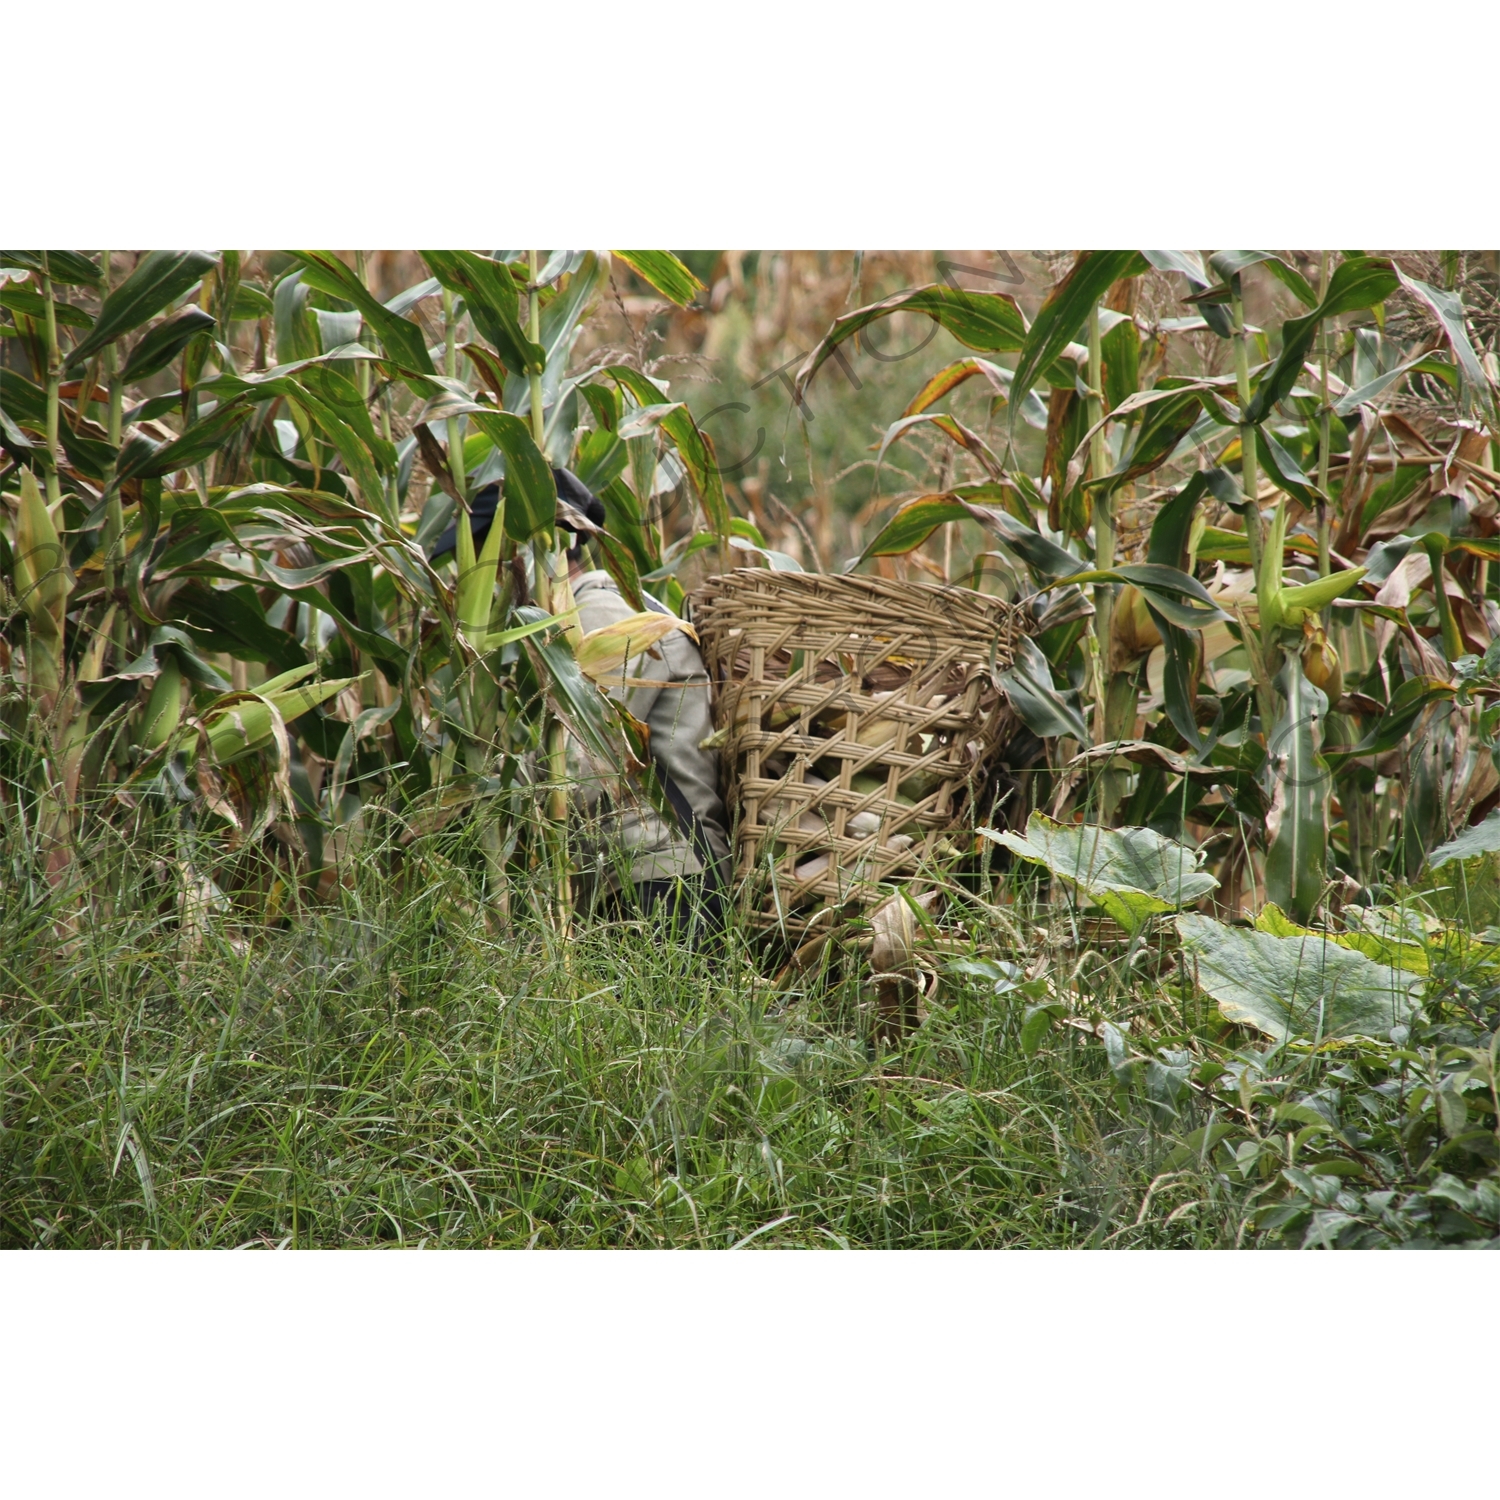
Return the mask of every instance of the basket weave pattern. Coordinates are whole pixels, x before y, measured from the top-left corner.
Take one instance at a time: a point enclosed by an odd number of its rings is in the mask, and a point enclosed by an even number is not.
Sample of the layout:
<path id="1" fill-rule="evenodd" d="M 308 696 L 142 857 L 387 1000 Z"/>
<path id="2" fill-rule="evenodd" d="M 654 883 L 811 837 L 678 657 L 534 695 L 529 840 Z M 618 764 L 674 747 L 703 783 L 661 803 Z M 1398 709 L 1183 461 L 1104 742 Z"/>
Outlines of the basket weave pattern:
<path id="1" fill-rule="evenodd" d="M 921 583 L 747 569 L 707 580 L 694 597 L 694 618 L 715 690 L 715 714 L 729 805 L 740 808 L 735 835 L 736 879 L 748 883 L 752 919 L 764 926 L 782 925 L 798 908 L 874 901 L 879 882 L 908 879 L 943 849 L 943 835 L 960 818 L 985 764 L 1018 725 L 994 678 L 1009 666 L 1025 615 L 1013 605 L 966 589 Z"/>

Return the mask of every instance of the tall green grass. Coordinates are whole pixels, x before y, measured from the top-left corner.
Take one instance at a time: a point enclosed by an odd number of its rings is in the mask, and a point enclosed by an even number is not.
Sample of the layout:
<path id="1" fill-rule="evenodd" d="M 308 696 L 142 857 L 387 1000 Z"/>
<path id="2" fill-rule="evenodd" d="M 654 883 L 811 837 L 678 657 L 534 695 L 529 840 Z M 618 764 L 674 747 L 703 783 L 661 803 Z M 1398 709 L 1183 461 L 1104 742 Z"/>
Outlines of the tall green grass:
<path id="1" fill-rule="evenodd" d="M 1033 1056 L 1018 1045 L 1024 1005 L 983 978 L 948 975 L 924 1025 L 896 1050 L 878 1045 L 857 954 L 846 949 L 795 990 L 770 983 L 775 957 L 733 932 L 721 952 L 698 952 L 664 929 L 621 917 L 581 920 L 565 945 L 544 925 L 493 926 L 462 847 L 410 849 L 400 867 L 368 849 L 323 904 L 280 907 L 286 886 L 254 855 L 198 864 L 228 891 L 229 910 L 206 910 L 184 883 L 181 834 L 97 841 L 88 869 L 98 894 L 92 920 L 77 931 L 19 856 L 8 861 L 0 913 L 0 1043 L 4 1109 L 0 1145 L 0 1238 L 7 1246 L 963 1246 L 1233 1243 L 1241 1228 L 1238 1198 L 1207 1170 L 1194 1213 L 1163 1222 L 1182 1196 L 1159 1192 L 1138 1225 L 1140 1204 L 1194 1115 L 1161 1124 L 1119 1092 L 1097 1040 L 1064 1026 Z M 1013 951 L 1009 918 L 973 932 L 975 950 Z"/>

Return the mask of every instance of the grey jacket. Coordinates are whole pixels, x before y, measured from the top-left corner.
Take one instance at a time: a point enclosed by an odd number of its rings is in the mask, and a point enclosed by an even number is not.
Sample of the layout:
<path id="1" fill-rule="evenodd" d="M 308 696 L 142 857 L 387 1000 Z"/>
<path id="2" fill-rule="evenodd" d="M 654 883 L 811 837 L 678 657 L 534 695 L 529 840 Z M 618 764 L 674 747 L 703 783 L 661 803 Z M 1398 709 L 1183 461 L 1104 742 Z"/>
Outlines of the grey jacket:
<path id="1" fill-rule="evenodd" d="M 696 816 L 724 877 L 729 869 L 728 820 L 720 792 L 717 751 L 702 746 L 713 732 L 709 678 L 697 646 L 686 633 L 674 630 L 626 665 L 624 677 L 647 680 L 653 685 L 609 688 L 609 693 L 650 729 L 650 748 L 659 773 L 669 775 Z M 674 823 L 665 821 L 636 786 L 628 786 L 606 799 L 584 784 L 588 778 L 581 747 L 570 744 L 570 764 L 575 767 L 575 804 L 584 814 L 583 840 L 578 852 L 585 877 L 592 870 L 607 888 L 617 890 L 625 869 L 634 883 L 700 874 L 705 868 L 692 844 Z M 635 613 L 606 571 L 583 572 L 572 584 L 581 629 L 586 633 L 626 618 Z"/>

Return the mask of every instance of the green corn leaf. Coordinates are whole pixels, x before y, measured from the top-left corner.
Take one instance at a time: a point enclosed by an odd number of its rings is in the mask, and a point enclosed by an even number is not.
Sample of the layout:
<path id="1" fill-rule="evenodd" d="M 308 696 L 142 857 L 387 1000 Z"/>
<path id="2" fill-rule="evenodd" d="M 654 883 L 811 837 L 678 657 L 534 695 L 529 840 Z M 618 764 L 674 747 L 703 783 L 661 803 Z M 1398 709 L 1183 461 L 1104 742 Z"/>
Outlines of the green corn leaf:
<path id="1" fill-rule="evenodd" d="M 1256 429 L 1256 445 L 1261 465 L 1280 489 L 1294 497 L 1308 510 L 1316 510 L 1320 497 L 1315 484 L 1302 470 L 1291 454 L 1263 427 Z"/>
<path id="2" fill-rule="evenodd" d="M 649 573 L 662 565 L 662 558 L 657 546 L 657 531 L 647 523 L 645 513 L 636 495 L 623 478 L 617 478 L 599 492 L 605 503 L 609 531 L 630 553 L 640 573 Z"/>
<path id="3" fill-rule="evenodd" d="M 45 430 L 47 406 L 46 390 L 22 376 L 18 371 L 0 365 L 0 405 L 13 420 Z"/>
<path id="4" fill-rule="evenodd" d="M 1354 746 L 1325 753 L 1325 759 L 1335 767 L 1352 758 L 1382 754 L 1402 743 L 1431 704 L 1453 699 L 1457 691 L 1453 683 L 1426 676 L 1416 676 L 1405 680 L 1393 691 L 1384 712 L 1362 739 Z"/>
<path id="5" fill-rule="evenodd" d="M 929 411 L 899 418 L 887 428 L 877 454 L 877 471 L 889 446 L 917 426 L 927 424 L 934 426 L 953 443 L 971 453 L 992 477 L 998 479 L 1003 471 L 998 458 L 980 437 L 950 414 Z"/>
<path id="6" fill-rule="evenodd" d="M 557 507 L 556 483 L 547 460 L 536 446 L 529 425 L 512 412 L 474 411 L 469 418 L 506 456 L 505 505 L 505 530 L 516 542 L 528 542 L 540 532 L 551 532 L 555 524 Z"/>
<path id="7" fill-rule="evenodd" d="M 38 251 L 20 251 L 0 250 L 0 264 L 11 266 L 22 266 L 39 273 L 48 274 L 53 282 L 74 285 L 98 286 L 103 278 L 99 267 L 83 255 L 66 250 Z"/>
<path id="8" fill-rule="evenodd" d="M 1140 338 L 1133 319 L 1122 316 L 1102 337 L 1101 346 L 1105 409 L 1112 411 L 1139 388 Z"/>
<path id="9" fill-rule="evenodd" d="M 1203 397 L 1199 390 L 1191 388 L 1150 405 L 1127 453 L 1111 474 L 1090 481 L 1090 487 L 1101 484 L 1113 489 L 1155 471 L 1170 459 L 1198 420 Z M 1170 389 L 1170 382 L 1163 381 L 1154 390 Z M 1075 459 L 1082 459 L 1082 453 L 1075 453 Z"/>
<path id="10" fill-rule="evenodd" d="M 1086 746 L 1090 743 L 1087 726 L 1079 712 L 1055 688 L 1050 667 L 1043 653 L 1030 638 L 1023 636 L 1017 640 L 1013 665 L 999 674 L 999 682 L 1013 709 L 1031 731 L 1042 739 L 1070 736 Z"/>
<path id="11" fill-rule="evenodd" d="M 0 307 L 15 316 L 24 316 L 40 323 L 46 319 L 46 300 L 40 293 L 25 287 L 0 286 Z M 91 329 L 93 321 L 86 312 L 67 303 L 54 301 L 53 307 L 55 320 L 59 325 Z"/>
<path id="12" fill-rule="evenodd" d="M 1016 390 L 1029 390 L 1082 330 L 1092 309 L 1118 279 L 1143 272 L 1149 263 L 1139 251 L 1095 251 L 1084 254 L 1065 278 L 1049 294 L 1025 338 L 1019 353 L 1013 385 Z M 1014 401 L 1011 408 L 1010 429 L 1013 438 L 1017 413 Z"/>
<path id="13" fill-rule="evenodd" d="M 839 317 L 799 368 L 793 388 L 798 401 L 820 367 L 847 340 L 875 322 L 901 311 L 921 312 L 946 329 L 965 346 L 986 353 L 1020 350 L 1027 336 L 1024 318 L 1013 296 L 1003 293 L 970 292 L 939 283 L 902 292 Z"/>
<path id="14" fill-rule="evenodd" d="M 218 263 L 218 257 L 199 251 L 152 251 L 145 256 L 127 278 L 105 298 L 92 330 L 69 354 L 68 369 L 78 369 L 87 359 L 123 335 L 134 330 L 184 294 Z"/>
<path id="15" fill-rule="evenodd" d="M 1270 274 L 1289 288 L 1304 307 L 1312 308 L 1317 305 L 1318 297 L 1304 277 L 1288 263 L 1269 251 L 1221 251 L 1211 257 L 1210 265 L 1227 282 L 1234 276 L 1253 265 L 1259 264 Z"/>
<path id="16" fill-rule="evenodd" d="M 236 287 L 234 299 L 231 305 L 230 321 L 257 321 L 264 317 L 272 317 L 273 305 L 270 297 L 258 286 L 242 282 Z"/>
<path id="17" fill-rule="evenodd" d="M 293 634 L 269 625 L 257 591 L 247 582 L 227 588 L 210 587 L 189 579 L 172 596 L 173 611 L 195 643 L 206 651 L 262 662 L 284 671 L 307 663 L 306 650 Z"/>
<path id="18" fill-rule="evenodd" d="M 214 329 L 215 321 L 211 315 L 196 306 L 190 306 L 172 318 L 153 327 L 135 344 L 118 378 L 126 385 L 143 380 L 167 367 L 196 335 Z"/>
<path id="19" fill-rule="evenodd" d="M 1282 326 L 1282 352 L 1261 378 L 1243 415 L 1246 422 L 1261 423 L 1296 384 L 1323 320 L 1376 305 L 1390 296 L 1398 284 L 1398 274 L 1389 260 L 1359 255 L 1342 261 L 1330 278 L 1327 294 L 1321 303 L 1304 317 L 1289 320 Z"/>
<path id="20" fill-rule="evenodd" d="M 1148 541 L 1147 561 L 1153 564 L 1180 569 L 1186 565 L 1188 558 L 1188 545 L 1198 505 L 1211 490 L 1209 471 L 1197 471 L 1177 493 L 1162 504 L 1154 519 Z"/>
<path id="21" fill-rule="evenodd" d="M 300 267 L 281 278 L 275 285 L 272 296 L 276 356 L 282 371 L 302 361 L 315 357 L 321 352 L 316 323 L 309 306 L 311 288 L 304 282 L 304 269 Z"/>
<path id="22" fill-rule="evenodd" d="M 580 610 L 576 606 L 569 610 L 528 621 L 521 625 L 490 633 L 484 637 L 483 646 L 486 651 L 498 650 L 506 645 L 524 640 L 552 627 L 561 626 L 577 616 Z"/>
<path id="23" fill-rule="evenodd" d="M 1266 861 L 1266 895 L 1299 922 L 1310 919 L 1322 897 L 1325 880 L 1330 770 L 1320 753 L 1328 707 L 1327 696 L 1306 679 L 1297 656 L 1289 655 L 1276 683 L 1286 707 L 1267 740 L 1268 768 L 1276 783 L 1271 811 L 1267 820 L 1270 837 Z"/>
<path id="24" fill-rule="evenodd" d="M 938 527 L 948 522 L 967 519 L 975 521 L 993 533 L 1044 578 L 1053 579 L 1077 571 L 1079 559 L 997 507 L 976 504 L 954 492 L 917 498 L 900 506 L 860 556 L 856 564 L 871 557 L 907 555 L 923 544 Z"/>
<path id="25" fill-rule="evenodd" d="M 300 251 L 292 253 L 302 266 L 302 281 L 307 286 L 350 302 L 370 325 L 381 340 L 387 354 L 404 368 L 422 375 L 435 374 L 427 351 L 425 335 L 417 324 L 392 311 L 366 288 L 356 273 L 335 255 L 326 251 Z"/>
<path id="26" fill-rule="evenodd" d="M 578 666 L 566 635 L 560 632 L 552 636 L 531 635 L 523 643 L 542 684 L 551 709 L 571 733 L 602 765 L 623 766 L 627 761 L 617 710 Z M 543 612 L 526 606 L 516 612 L 527 623 L 534 623 Z"/>
<path id="27" fill-rule="evenodd" d="M 623 414 L 623 405 L 619 391 L 613 387 L 587 381 L 578 387 L 589 405 L 600 430 L 613 434 Z"/>
<path id="28" fill-rule="evenodd" d="M 1162 637 L 1165 658 L 1164 707 L 1171 722 L 1201 757 L 1209 749 L 1196 722 L 1194 680 L 1199 646 L 1193 633 L 1171 622 L 1148 602 L 1148 609 Z M 1198 505 L 1211 490 L 1210 474 L 1200 470 L 1156 513 L 1148 543 L 1148 563 L 1180 570 L 1188 561 L 1188 545 Z"/>
<path id="29" fill-rule="evenodd" d="M 1112 570 L 1090 570 L 1077 572 L 1058 580 L 1060 585 L 1109 582 L 1133 584 L 1150 605 L 1172 622 L 1186 629 L 1199 629 L 1215 621 L 1228 618 L 1197 579 L 1175 567 L 1147 563 L 1122 565 Z"/>
<path id="30" fill-rule="evenodd" d="M 468 251 L 422 251 L 421 256 L 435 277 L 446 287 L 462 294 L 475 325 L 513 373 L 522 374 L 543 373 L 547 364 L 546 351 L 527 336 L 520 323 L 519 294 L 514 277 L 506 265 Z"/>
<path id="31" fill-rule="evenodd" d="M 132 477 L 155 478 L 198 464 L 220 449 L 228 439 L 251 415 L 250 408 L 242 405 L 221 405 L 170 443 L 159 444 L 139 433 L 122 445 L 115 473 L 116 483 Z"/>
<path id="32" fill-rule="evenodd" d="M 1478 396 L 1493 421 L 1498 411 L 1495 387 L 1487 377 L 1469 335 L 1463 301 L 1457 292 L 1441 290 L 1407 275 L 1396 267 L 1396 274 L 1410 293 L 1424 303 L 1437 318 L 1445 333 L 1469 389 Z"/>
<path id="33" fill-rule="evenodd" d="M 991 409 L 992 414 L 1012 398 L 1012 371 L 986 360 L 972 357 L 955 361 L 930 378 L 906 409 L 904 415 L 913 415 L 928 408 L 937 400 L 974 375 L 984 374 L 992 390 Z M 1048 423 L 1048 407 L 1033 391 L 1026 391 L 1020 398 L 1021 418 L 1039 431 L 1045 431 Z"/>
<path id="34" fill-rule="evenodd" d="M 669 251 L 628 251 L 616 250 L 611 252 L 622 260 L 645 281 L 677 305 L 686 307 L 698 292 L 704 290 L 703 285 L 687 266 Z"/>
<path id="35" fill-rule="evenodd" d="M 662 416 L 660 425 L 670 438 L 684 462 L 702 503 L 710 527 L 716 536 L 726 540 L 731 535 L 730 514 L 721 476 L 711 440 L 700 430 L 686 406 L 679 404 L 675 410 Z M 603 371 L 631 394 L 642 409 L 661 404 L 661 392 L 646 376 L 626 366 L 610 366 Z"/>

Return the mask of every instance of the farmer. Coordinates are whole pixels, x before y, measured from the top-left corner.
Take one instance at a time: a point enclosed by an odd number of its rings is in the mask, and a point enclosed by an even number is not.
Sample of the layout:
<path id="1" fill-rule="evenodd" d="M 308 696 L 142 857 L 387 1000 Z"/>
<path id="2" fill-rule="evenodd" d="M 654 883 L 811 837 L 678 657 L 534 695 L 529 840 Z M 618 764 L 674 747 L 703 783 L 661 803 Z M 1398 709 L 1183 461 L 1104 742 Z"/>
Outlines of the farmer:
<path id="1" fill-rule="evenodd" d="M 697 646 L 685 632 L 674 630 L 625 665 L 623 676 L 638 685 L 613 687 L 608 692 L 649 729 L 649 755 L 673 818 L 667 820 L 637 787 L 629 801 L 608 797 L 599 778 L 587 775 L 588 757 L 573 743 L 568 758 L 577 785 L 574 796 L 593 824 L 580 851 L 595 868 L 584 873 L 595 894 L 614 904 L 628 904 L 632 886 L 635 907 L 646 915 L 657 915 L 697 931 L 717 932 L 723 926 L 729 857 L 728 820 L 719 789 L 717 752 L 703 745 L 713 731 L 709 679 Z M 568 554 L 570 583 L 584 634 L 635 614 L 608 571 L 585 568 L 584 539 L 604 527 L 604 504 L 569 470 L 554 467 L 558 496 L 557 525 L 575 537 Z M 492 485 L 476 493 L 470 511 L 476 552 L 482 547 L 497 508 L 498 488 Z M 456 522 L 436 544 L 434 559 L 455 547 Z M 648 594 L 642 597 L 653 611 L 672 613 Z"/>

